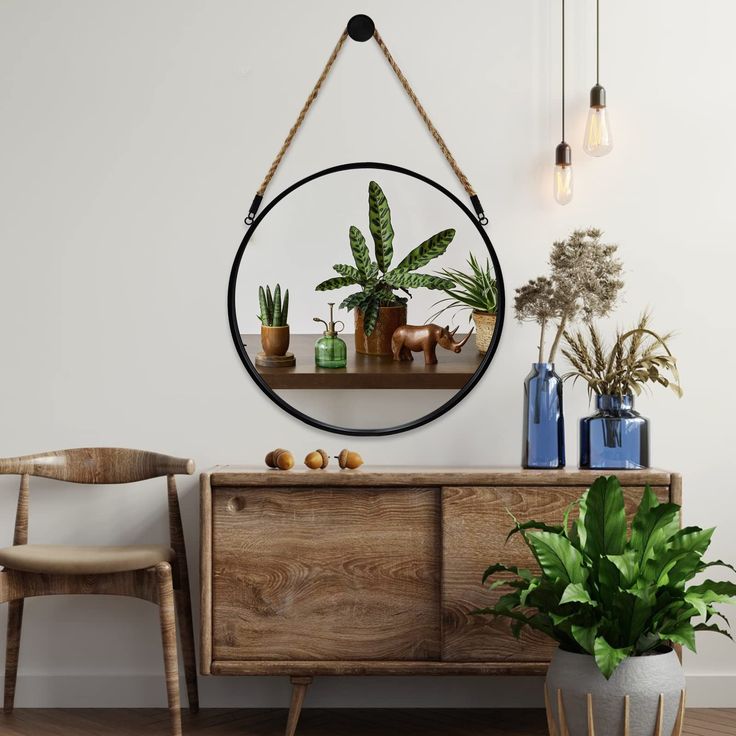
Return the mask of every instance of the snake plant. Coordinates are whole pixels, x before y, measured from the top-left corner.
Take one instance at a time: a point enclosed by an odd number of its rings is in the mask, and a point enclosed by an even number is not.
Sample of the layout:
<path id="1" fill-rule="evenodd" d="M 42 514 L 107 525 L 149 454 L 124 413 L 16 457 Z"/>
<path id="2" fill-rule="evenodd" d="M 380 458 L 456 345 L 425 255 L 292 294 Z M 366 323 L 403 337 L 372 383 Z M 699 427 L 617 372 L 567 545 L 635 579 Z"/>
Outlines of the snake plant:
<path id="1" fill-rule="evenodd" d="M 280 327 L 288 325 L 289 292 L 287 288 L 282 299 L 281 286 L 277 284 L 272 295 L 270 286 L 259 286 L 259 298 L 260 312 L 258 318 L 264 326 L 275 327 Z"/>
<path id="2" fill-rule="evenodd" d="M 446 277 L 415 272 L 445 252 L 455 236 L 455 229 L 446 229 L 434 235 L 416 247 L 392 269 L 394 232 L 387 198 L 378 183 L 371 180 L 368 193 L 369 209 L 369 226 L 374 244 L 375 262 L 371 257 L 365 238 L 357 227 L 351 226 L 349 232 L 349 242 L 355 265 L 337 264 L 332 267 L 340 275 L 325 280 L 316 286 L 316 291 L 324 291 L 356 285 L 362 288 L 345 298 L 339 307 L 349 310 L 360 309 L 364 316 L 364 329 L 367 336 L 373 333 L 381 306 L 398 306 L 407 303 L 407 297 L 396 294 L 394 290 L 400 290 L 410 296 L 409 288 L 447 289 L 454 287 L 454 282 Z"/>
<path id="3" fill-rule="evenodd" d="M 716 605 L 736 602 L 736 583 L 706 579 L 691 586 L 692 579 L 717 565 L 736 572 L 736 568 L 721 561 L 703 561 L 714 531 L 693 526 L 680 528 L 678 504 L 660 503 L 654 491 L 647 485 L 628 532 L 625 499 L 617 477 L 599 477 L 582 497 L 567 507 L 561 526 L 537 521 L 517 522 L 508 536 L 521 535 L 541 572 L 498 563 L 487 568 L 482 581 L 499 576 L 489 587 L 511 589 L 491 606 L 473 613 L 509 618 L 513 634 L 518 638 L 523 627 L 534 629 L 557 641 L 567 651 L 593 655 L 601 673 L 608 679 L 625 657 L 651 654 L 664 644 L 681 644 L 694 651 L 696 631 L 718 632 L 731 638 L 729 631 L 720 627 L 717 620 L 729 624 Z M 576 507 L 578 519 L 570 519 Z"/>

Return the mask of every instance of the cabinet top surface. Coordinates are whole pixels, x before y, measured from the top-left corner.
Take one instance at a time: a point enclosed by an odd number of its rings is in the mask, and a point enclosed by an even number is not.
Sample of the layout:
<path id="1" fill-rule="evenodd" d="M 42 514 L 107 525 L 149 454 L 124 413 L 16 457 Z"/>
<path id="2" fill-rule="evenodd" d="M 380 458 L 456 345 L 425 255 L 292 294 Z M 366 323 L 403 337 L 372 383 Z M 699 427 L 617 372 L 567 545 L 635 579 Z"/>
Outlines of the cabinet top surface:
<path id="1" fill-rule="evenodd" d="M 243 465 L 219 465 L 208 469 L 201 476 L 209 479 L 212 485 L 322 486 L 419 485 L 466 485 L 471 484 L 486 485 L 553 486 L 588 485 L 601 475 L 618 475 L 623 485 L 670 485 L 672 472 L 659 469 L 629 470 L 538 470 L 481 466 L 365 466 L 357 470 L 341 470 L 335 466 L 324 470 L 294 469 L 286 471 L 268 469 L 261 466 Z"/>

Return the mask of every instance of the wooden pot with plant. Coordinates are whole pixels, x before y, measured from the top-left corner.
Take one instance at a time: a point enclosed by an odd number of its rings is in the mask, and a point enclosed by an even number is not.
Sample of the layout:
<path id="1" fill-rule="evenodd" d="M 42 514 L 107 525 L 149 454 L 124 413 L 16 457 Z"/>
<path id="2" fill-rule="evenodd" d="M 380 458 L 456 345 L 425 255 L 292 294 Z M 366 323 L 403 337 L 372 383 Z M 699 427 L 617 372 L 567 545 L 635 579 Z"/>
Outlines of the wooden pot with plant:
<path id="1" fill-rule="evenodd" d="M 455 287 L 449 287 L 443 290 L 447 296 L 437 302 L 433 306 L 442 306 L 440 310 L 431 316 L 428 321 L 432 322 L 446 311 L 470 310 L 469 320 L 474 320 L 476 331 L 475 342 L 479 353 L 484 354 L 488 351 L 495 329 L 498 299 L 497 283 L 488 258 L 482 267 L 473 254 L 469 255 L 468 264 L 470 271 L 466 272 L 455 269 L 442 269 L 437 275 L 455 282 Z"/>
<path id="2" fill-rule="evenodd" d="M 673 334 L 660 335 L 649 328 L 650 314 L 644 313 L 634 328 L 624 332 L 619 331 L 612 347 L 608 350 L 596 326 L 589 323 L 584 331 L 565 332 L 565 348 L 561 351 L 574 368 L 562 378 L 581 379 L 587 383 L 589 396 L 595 396 L 596 413 L 580 420 L 580 467 L 600 469 L 632 469 L 649 467 L 650 459 L 649 421 L 634 409 L 634 400 L 646 386 L 659 385 L 671 389 L 679 398 L 682 394 L 676 360 L 667 345 Z"/>
<path id="3" fill-rule="evenodd" d="M 443 230 L 413 249 L 405 258 L 392 268 L 394 231 L 388 202 L 380 186 L 372 180 L 369 185 L 369 226 L 374 244 L 375 262 L 371 257 L 364 236 L 356 226 L 350 226 L 349 241 L 355 265 L 337 264 L 332 267 L 340 275 L 323 281 L 315 287 L 318 292 L 358 285 L 361 289 L 342 300 L 340 307 L 355 312 L 355 348 L 357 353 L 385 356 L 392 355 L 391 338 L 395 329 L 407 323 L 407 303 L 411 288 L 445 289 L 455 285 L 448 278 L 415 272 L 444 253 L 455 236 L 455 229 Z M 397 291 L 404 292 L 407 296 L 398 295 Z"/>
<path id="4" fill-rule="evenodd" d="M 716 606 L 734 602 L 736 583 L 706 579 L 692 585 L 693 579 L 715 565 L 736 569 L 720 561 L 704 562 L 714 529 L 680 528 L 678 504 L 660 503 L 652 488 L 646 488 L 628 531 L 625 500 L 617 477 L 601 477 L 566 510 L 561 525 L 518 520 L 508 536 L 520 534 L 538 564 L 538 571 L 497 563 L 487 568 L 482 581 L 491 581 L 490 590 L 507 589 L 505 593 L 494 592 L 495 604 L 474 613 L 510 619 L 512 632 L 517 638 L 526 627 L 559 642 L 544 683 L 550 736 L 681 736 L 685 702 L 685 679 L 674 645 L 696 650 L 696 632 L 707 631 L 731 636 L 719 623 L 729 624 Z"/>
<path id="5" fill-rule="evenodd" d="M 261 323 L 261 338 L 262 352 L 257 355 L 257 363 L 263 365 L 291 365 L 295 364 L 294 356 L 288 352 L 290 340 L 290 332 L 288 323 L 289 295 L 287 288 L 282 297 L 281 285 L 277 284 L 272 292 L 270 286 L 259 286 L 259 300 L 260 312 L 258 316 Z"/>
<path id="6" fill-rule="evenodd" d="M 561 468 L 565 466 L 565 447 L 562 381 L 555 369 L 555 361 L 560 342 L 568 326 L 579 319 L 586 321 L 608 315 L 615 305 L 623 283 L 620 279 L 622 264 L 615 256 L 618 246 L 602 242 L 600 229 L 575 230 L 566 240 L 554 242 L 549 258 L 551 275 L 539 277 L 516 289 L 515 306 L 516 317 L 519 322 L 536 322 L 540 328 L 537 359 L 524 383 L 524 401 L 522 465 L 527 468 Z M 547 328 L 550 324 L 555 329 L 554 336 L 548 352 L 545 343 Z"/>

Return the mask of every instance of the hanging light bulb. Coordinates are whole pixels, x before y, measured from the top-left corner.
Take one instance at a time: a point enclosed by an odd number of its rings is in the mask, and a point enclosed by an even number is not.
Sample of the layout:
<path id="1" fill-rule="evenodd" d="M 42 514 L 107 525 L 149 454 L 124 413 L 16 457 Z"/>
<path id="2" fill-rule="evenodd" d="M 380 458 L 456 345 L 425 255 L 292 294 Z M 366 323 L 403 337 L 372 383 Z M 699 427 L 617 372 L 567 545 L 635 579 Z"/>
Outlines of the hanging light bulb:
<path id="1" fill-rule="evenodd" d="M 556 201 L 562 205 L 566 205 L 571 201 L 573 192 L 573 175 L 571 161 L 571 148 L 566 142 L 562 141 L 556 148 L 555 153 L 554 184 L 554 196 Z"/>
<path id="2" fill-rule="evenodd" d="M 555 149 L 555 162 L 553 180 L 553 191 L 555 200 L 561 205 L 566 205 L 571 201 L 573 192 L 572 154 L 570 145 L 565 142 L 565 0 L 561 0 L 562 16 L 562 35 L 561 52 L 562 56 L 561 75 L 561 106 L 562 140 Z"/>
<path id="3" fill-rule="evenodd" d="M 610 152 L 613 147 L 613 138 L 606 103 L 606 92 L 599 82 L 600 56 L 599 50 L 600 30 L 599 0 L 596 0 L 596 83 L 590 90 L 590 106 L 585 131 L 583 145 L 585 152 L 592 156 L 600 157 Z"/>

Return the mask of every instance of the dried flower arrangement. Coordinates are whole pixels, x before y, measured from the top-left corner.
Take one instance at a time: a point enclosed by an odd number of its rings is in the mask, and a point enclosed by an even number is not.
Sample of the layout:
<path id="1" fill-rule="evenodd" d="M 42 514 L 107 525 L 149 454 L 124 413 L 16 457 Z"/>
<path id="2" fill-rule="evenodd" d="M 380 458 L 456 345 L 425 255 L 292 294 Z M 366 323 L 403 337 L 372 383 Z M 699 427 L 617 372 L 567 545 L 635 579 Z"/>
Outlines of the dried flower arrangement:
<path id="1" fill-rule="evenodd" d="M 618 396 L 639 395 L 648 382 L 670 388 L 679 397 L 682 393 L 676 359 L 667 345 L 673 333 L 660 335 L 649 328 L 650 314 L 645 311 L 634 328 L 625 332 L 618 331 L 615 342 L 609 351 L 606 347 L 598 330 L 592 323 L 587 323 L 587 331 L 564 332 L 566 346 L 561 352 L 575 369 L 562 378 L 582 379 L 587 383 L 589 394 Z"/>
<path id="2" fill-rule="evenodd" d="M 595 317 L 606 317 L 614 307 L 623 284 L 621 278 L 622 264 L 615 256 L 618 245 L 601 243 L 602 233 L 599 229 L 590 228 L 583 230 L 575 230 L 566 240 L 554 242 L 549 259 L 551 272 L 549 277 L 539 277 L 516 289 L 515 306 L 516 317 L 519 322 L 536 321 L 541 327 L 538 349 L 538 363 L 544 363 L 545 334 L 548 323 L 557 324 L 547 362 L 553 362 L 563 335 L 568 326 L 579 317 L 588 322 Z"/>

